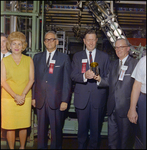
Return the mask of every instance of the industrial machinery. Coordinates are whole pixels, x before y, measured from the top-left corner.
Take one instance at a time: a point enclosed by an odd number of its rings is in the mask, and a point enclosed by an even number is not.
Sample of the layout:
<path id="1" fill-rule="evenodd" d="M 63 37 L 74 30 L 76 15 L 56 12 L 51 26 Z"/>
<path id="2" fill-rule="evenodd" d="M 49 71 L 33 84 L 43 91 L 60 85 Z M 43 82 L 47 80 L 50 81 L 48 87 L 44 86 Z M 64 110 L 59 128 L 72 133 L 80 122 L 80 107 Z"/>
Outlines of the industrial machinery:
<path id="1" fill-rule="evenodd" d="M 114 43 L 116 40 L 117 39 L 122 38 L 127 39 L 123 31 L 119 25 L 117 21 L 117 19 L 115 15 L 111 12 L 109 7 L 107 3 L 104 1 L 96 1 L 94 2 L 89 2 L 89 6 L 91 11 L 92 11 L 96 18 L 97 22 L 99 22 L 100 25 L 103 31 L 107 37 L 113 47 L 114 47 Z M 143 55 L 143 48 L 138 47 L 136 50 L 132 45 L 131 48 L 132 54 L 134 53 L 140 57 Z"/>
<path id="2" fill-rule="evenodd" d="M 92 16 L 96 18 L 96 20 L 99 24 L 102 30 L 106 36 L 113 47 L 115 46 L 115 41 L 120 38 L 122 38 L 127 39 L 117 20 L 117 16 L 111 12 L 109 5 L 104 1 L 89 1 L 87 4 L 90 10 L 93 14 Z M 141 46 L 141 44 L 137 47 L 130 45 L 131 54 L 138 59 L 140 59 L 145 53 L 146 47 Z"/>

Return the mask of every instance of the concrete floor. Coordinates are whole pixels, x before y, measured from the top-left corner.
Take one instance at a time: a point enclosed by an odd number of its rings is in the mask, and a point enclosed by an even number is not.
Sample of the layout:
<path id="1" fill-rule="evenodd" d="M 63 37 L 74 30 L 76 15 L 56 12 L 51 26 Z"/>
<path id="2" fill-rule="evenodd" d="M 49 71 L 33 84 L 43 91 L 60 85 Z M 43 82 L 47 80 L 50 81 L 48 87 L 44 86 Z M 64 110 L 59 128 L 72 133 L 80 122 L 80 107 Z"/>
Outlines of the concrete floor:
<path id="1" fill-rule="evenodd" d="M 77 137 L 76 135 L 73 136 L 63 135 L 63 144 L 62 148 L 65 149 L 76 149 L 78 148 L 78 144 Z M 105 137 L 102 137 L 100 149 L 108 149 L 108 141 L 107 136 L 103 136 Z M 34 138 L 34 143 L 33 147 L 28 147 L 27 145 L 26 149 L 37 149 L 37 137 Z M 6 145 L 1 145 L 1 149 L 7 149 L 10 148 Z M 19 149 L 19 146 L 16 146 L 15 149 Z M 50 149 L 50 145 L 49 144 L 48 149 Z"/>

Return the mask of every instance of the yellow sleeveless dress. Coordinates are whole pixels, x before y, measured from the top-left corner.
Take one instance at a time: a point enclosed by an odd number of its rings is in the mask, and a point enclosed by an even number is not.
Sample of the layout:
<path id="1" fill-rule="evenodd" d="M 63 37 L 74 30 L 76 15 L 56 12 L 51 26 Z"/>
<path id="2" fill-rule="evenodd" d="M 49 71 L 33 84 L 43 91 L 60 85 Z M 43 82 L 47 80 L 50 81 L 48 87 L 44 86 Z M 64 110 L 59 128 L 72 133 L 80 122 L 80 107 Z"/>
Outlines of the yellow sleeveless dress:
<path id="1" fill-rule="evenodd" d="M 27 94 L 25 99 L 25 103 L 22 105 L 21 106 L 16 104 L 16 103 L 9 93 L 2 87 L 1 104 L 1 115 L 2 119 L 1 126 L 3 129 L 17 129 L 30 127 L 31 123 L 31 107 L 32 93 L 31 89 Z M 30 63 L 31 58 L 28 56 L 22 55 L 21 61 L 20 61 L 19 65 L 16 64 L 11 55 L 8 56 L 4 58 L 3 57 L 3 61 L 6 69 L 6 81 L 14 92 L 17 94 L 21 95 L 24 89 L 28 83 L 29 81 Z"/>

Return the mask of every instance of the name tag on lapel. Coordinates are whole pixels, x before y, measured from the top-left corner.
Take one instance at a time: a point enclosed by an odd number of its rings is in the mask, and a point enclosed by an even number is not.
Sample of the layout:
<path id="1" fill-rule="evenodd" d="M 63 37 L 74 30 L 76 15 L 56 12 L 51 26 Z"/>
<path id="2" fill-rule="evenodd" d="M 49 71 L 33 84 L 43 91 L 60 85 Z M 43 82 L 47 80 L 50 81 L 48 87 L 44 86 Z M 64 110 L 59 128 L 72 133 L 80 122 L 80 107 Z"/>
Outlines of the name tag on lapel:
<path id="1" fill-rule="evenodd" d="M 123 81 L 124 76 L 126 71 L 128 68 L 128 66 L 124 66 L 124 64 L 121 68 L 121 72 L 119 78 L 120 81 Z"/>
<path id="2" fill-rule="evenodd" d="M 49 74 L 53 74 L 54 67 L 56 60 L 51 60 L 50 63 L 49 70 Z"/>

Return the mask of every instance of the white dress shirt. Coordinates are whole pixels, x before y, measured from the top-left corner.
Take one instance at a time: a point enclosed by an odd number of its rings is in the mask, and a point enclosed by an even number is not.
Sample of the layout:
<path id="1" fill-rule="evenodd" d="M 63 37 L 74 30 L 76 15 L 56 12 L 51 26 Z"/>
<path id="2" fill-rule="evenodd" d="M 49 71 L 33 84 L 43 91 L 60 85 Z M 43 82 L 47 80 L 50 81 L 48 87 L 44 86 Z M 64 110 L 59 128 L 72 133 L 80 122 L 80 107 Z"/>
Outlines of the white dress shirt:
<path id="1" fill-rule="evenodd" d="M 53 57 L 55 52 L 57 51 L 55 49 L 52 53 L 51 51 L 51 55 L 49 63 L 50 65 L 50 61 L 51 61 Z M 46 63 L 47 63 L 49 55 L 50 51 L 49 53 L 46 49 L 47 53 L 46 58 Z"/>
<path id="2" fill-rule="evenodd" d="M 7 54 L 6 52 L 4 57 L 6 57 L 10 55 L 12 53 L 8 51 Z M 3 57 L 3 53 L 1 51 L 1 61 Z"/>

